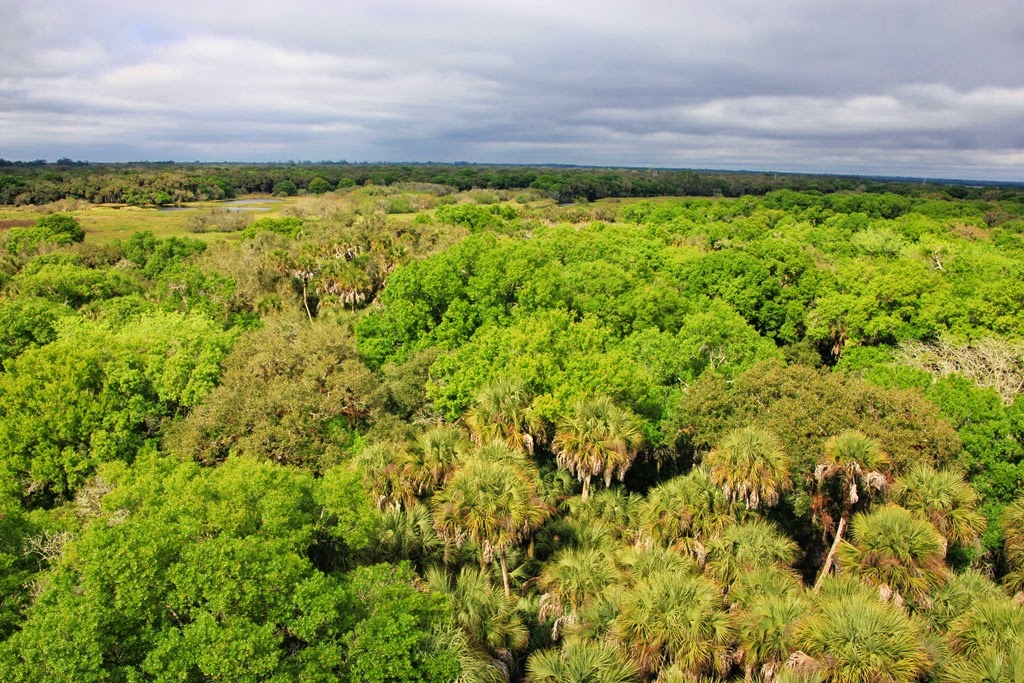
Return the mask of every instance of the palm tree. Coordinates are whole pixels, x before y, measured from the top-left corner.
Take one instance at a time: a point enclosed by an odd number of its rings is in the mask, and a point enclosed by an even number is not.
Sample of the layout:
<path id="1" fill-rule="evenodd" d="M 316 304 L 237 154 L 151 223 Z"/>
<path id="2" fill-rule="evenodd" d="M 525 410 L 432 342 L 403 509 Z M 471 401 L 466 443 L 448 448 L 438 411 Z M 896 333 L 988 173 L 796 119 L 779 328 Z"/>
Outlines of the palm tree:
<path id="1" fill-rule="evenodd" d="M 996 598 L 978 599 L 970 610 L 949 624 L 947 637 L 952 650 L 955 654 L 970 658 L 975 657 L 991 649 L 1003 652 L 1024 651 L 1024 608 L 1001 596 Z"/>
<path id="2" fill-rule="evenodd" d="M 1002 526 L 1004 534 L 1006 558 L 1012 570 L 1004 579 L 1005 583 L 1011 590 L 1018 591 L 1024 590 L 1024 496 L 1018 498 L 1004 509 L 1002 521 Z"/>
<path id="3" fill-rule="evenodd" d="M 700 567 L 691 557 L 682 554 L 672 549 L 655 546 L 634 546 L 623 548 L 615 554 L 615 561 L 623 576 L 621 583 L 626 586 L 633 587 L 656 575 L 668 573 L 696 575 L 700 574 Z"/>
<path id="4" fill-rule="evenodd" d="M 817 612 L 801 623 L 796 632 L 796 643 L 804 655 L 803 665 L 816 671 L 822 680 L 846 683 L 911 683 L 919 679 L 929 668 L 930 662 L 916 624 L 899 608 L 872 600 L 848 598 L 824 601 Z"/>
<path id="5" fill-rule="evenodd" d="M 432 499 L 437 533 L 445 540 L 460 547 L 467 539 L 472 541 L 480 548 L 482 565 L 488 563 L 495 557 L 499 559 L 506 597 L 511 597 L 507 559 L 508 549 L 522 542 L 544 523 L 550 512 L 548 507 L 537 494 L 536 486 L 537 474 L 527 466 L 504 460 L 488 460 L 473 456 L 464 465 Z"/>
<path id="6" fill-rule="evenodd" d="M 392 444 L 378 443 L 365 447 L 357 456 L 356 461 L 360 466 L 366 484 L 372 493 L 377 507 L 381 510 L 397 510 L 402 508 L 403 504 L 408 508 L 414 501 L 417 485 L 403 476 L 401 461 L 405 457 L 400 448 Z"/>
<path id="7" fill-rule="evenodd" d="M 645 673 L 650 674 L 672 664 L 695 677 L 714 669 L 723 674 L 731 664 L 730 651 L 735 633 L 734 623 L 724 609 L 721 592 L 716 584 L 701 576 L 666 572 L 653 575 L 623 595 L 619 613 L 613 624 L 611 634 Z"/>
<path id="8" fill-rule="evenodd" d="M 829 480 L 839 487 L 840 518 L 832 544 L 815 584 L 815 591 L 819 588 L 825 576 L 830 572 L 835 554 L 842 539 L 854 507 L 860 499 L 860 494 L 884 489 L 888 482 L 886 475 L 889 463 L 888 455 L 881 451 L 876 442 L 857 430 L 847 430 L 830 438 L 825 442 L 823 456 L 816 468 L 814 475 L 820 489 Z"/>
<path id="9" fill-rule="evenodd" d="M 433 651 L 446 651 L 453 654 L 457 662 L 460 674 L 452 683 L 508 683 L 510 673 L 503 663 L 496 661 L 478 648 L 470 641 L 469 637 L 461 628 L 449 623 L 435 630 L 432 636 L 434 643 Z"/>
<path id="10" fill-rule="evenodd" d="M 722 492 L 713 482 L 706 467 L 699 466 L 686 475 L 674 478 L 651 489 L 638 512 L 639 532 L 642 538 L 648 542 L 674 548 L 691 554 L 702 562 L 706 554 L 705 542 L 713 538 L 731 522 Z"/>
<path id="11" fill-rule="evenodd" d="M 321 308 L 331 307 L 335 302 L 342 306 L 349 306 L 354 313 L 357 304 L 363 304 L 373 292 L 373 285 L 369 276 L 363 268 L 348 260 L 335 258 L 327 261 L 317 274 L 314 281 L 314 289 L 319 298 Z"/>
<path id="12" fill-rule="evenodd" d="M 433 522 L 429 509 L 421 503 L 406 509 L 390 509 L 382 511 L 380 525 L 377 533 L 378 543 L 373 553 L 377 558 L 395 563 L 402 561 L 412 561 L 421 568 L 426 561 L 434 559 L 440 552 L 443 545 L 438 538 L 433 527 Z"/>
<path id="13" fill-rule="evenodd" d="M 615 539 L 629 541 L 636 531 L 634 523 L 643 500 L 642 496 L 620 489 L 604 489 L 593 494 L 586 501 L 575 497 L 565 502 L 570 511 L 569 517 L 575 524 L 588 526 L 596 524 L 608 526 Z"/>
<path id="14" fill-rule="evenodd" d="M 742 570 L 729 586 L 729 598 L 732 603 L 731 608 L 741 609 L 754 607 L 768 596 L 798 595 L 802 593 L 803 585 L 801 578 L 794 570 L 773 565 L 765 568 Z"/>
<path id="15" fill-rule="evenodd" d="M 963 547 L 976 545 L 986 523 L 985 517 L 975 509 L 979 498 L 960 473 L 947 470 L 936 470 L 926 465 L 918 464 L 905 475 L 896 479 L 893 484 L 894 500 L 903 507 L 919 515 L 932 524 L 947 541 Z"/>
<path id="16" fill-rule="evenodd" d="M 740 572 L 756 569 L 763 569 L 774 566 L 788 567 L 796 560 L 799 549 L 796 543 L 785 535 L 773 524 L 763 520 L 756 519 L 745 523 L 730 526 L 719 536 L 713 539 L 707 546 L 706 567 L 709 574 L 725 585 L 731 585 Z"/>
<path id="17" fill-rule="evenodd" d="M 543 622 L 555 617 L 554 635 L 556 639 L 562 622 L 573 623 L 581 609 L 608 586 L 620 581 L 620 574 L 613 561 L 603 550 L 594 548 L 568 548 L 561 551 L 545 564 L 538 579 L 538 587 L 545 593 L 541 598 L 539 619 Z"/>
<path id="18" fill-rule="evenodd" d="M 928 605 L 930 591 L 944 579 L 946 570 L 944 562 L 945 543 L 931 524 L 897 505 L 889 505 L 868 513 L 860 513 L 854 518 L 851 535 L 852 543 L 843 542 L 838 551 L 838 559 L 843 571 L 848 571 L 879 588 L 883 599 L 891 598 L 899 605 L 907 598 L 916 604 Z"/>
<path id="19" fill-rule="evenodd" d="M 408 456 L 402 461 L 406 477 L 416 482 L 418 495 L 433 491 L 444 484 L 455 470 L 459 457 L 468 450 L 468 440 L 461 429 L 450 425 L 438 425 L 420 434 L 408 449 Z"/>
<path id="20" fill-rule="evenodd" d="M 1024 649 L 1007 652 L 990 648 L 970 658 L 955 657 L 949 662 L 944 664 L 937 679 L 945 683 L 1024 683 Z"/>
<path id="21" fill-rule="evenodd" d="M 566 641 L 560 649 L 541 650 L 531 655 L 527 663 L 527 671 L 526 682 L 531 683 L 629 683 L 639 680 L 639 671 L 633 663 L 623 659 L 619 650 L 605 642 L 574 638 Z"/>
<path id="22" fill-rule="evenodd" d="M 427 584 L 432 592 L 447 596 L 455 622 L 466 634 L 473 645 L 503 662 L 505 668 L 511 667 L 514 653 L 524 649 L 528 641 L 528 630 L 514 605 L 504 596 L 494 590 L 486 574 L 473 567 L 463 567 L 453 581 L 444 568 L 432 567 L 426 573 Z"/>
<path id="23" fill-rule="evenodd" d="M 480 388 L 474 398 L 474 403 L 463 419 L 477 445 L 499 439 L 507 443 L 511 448 L 525 451 L 532 455 L 538 438 L 543 438 L 543 423 L 536 417 L 531 409 L 532 397 L 521 379 L 510 377 L 499 377 Z"/>
<path id="24" fill-rule="evenodd" d="M 797 626 L 810 607 L 805 597 L 797 592 L 768 594 L 738 613 L 738 635 L 739 649 L 746 680 L 753 680 L 755 673 L 759 673 L 762 680 L 772 681 L 796 648 L 795 643 Z"/>
<path id="25" fill-rule="evenodd" d="M 743 503 L 747 510 L 777 506 L 781 494 L 791 488 L 790 461 L 777 437 L 765 430 L 749 426 L 731 431 L 722 438 L 717 447 L 704 457 L 704 462 L 709 469 L 714 482 L 721 487 L 726 498 L 731 503 Z"/>
<path id="26" fill-rule="evenodd" d="M 615 477 L 621 481 L 632 464 L 643 439 L 635 417 L 629 410 L 619 407 L 610 397 L 600 396 L 595 398 L 577 401 L 572 406 L 570 415 L 559 421 L 553 443 L 553 448 L 559 465 L 572 473 L 583 483 L 582 498 L 588 499 L 592 477 L 603 476 L 607 487 Z"/>
<path id="27" fill-rule="evenodd" d="M 980 600 L 1000 598 L 1004 596 L 998 585 L 980 571 L 973 569 L 969 569 L 959 573 L 950 573 L 945 583 L 932 594 L 932 604 L 924 614 L 936 628 L 945 631 L 951 623 L 969 611 Z"/>

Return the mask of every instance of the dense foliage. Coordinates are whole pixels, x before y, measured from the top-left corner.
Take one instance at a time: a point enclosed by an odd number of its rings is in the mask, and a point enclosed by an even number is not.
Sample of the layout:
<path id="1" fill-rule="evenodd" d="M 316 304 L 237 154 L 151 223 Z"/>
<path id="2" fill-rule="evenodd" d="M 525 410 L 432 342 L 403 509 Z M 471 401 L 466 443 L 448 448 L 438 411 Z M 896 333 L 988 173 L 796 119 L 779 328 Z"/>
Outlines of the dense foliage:
<path id="1" fill-rule="evenodd" d="M 65 164 L 0 168 L 0 201 L 34 203 L 42 187 L 59 196 L 149 204 L 258 191 L 294 195 L 276 214 L 203 219 L 203 239 L 144 231 L 106 242 L 82 228 L 81 212 L 39 211 L 0 234 L 0 675 L 3 681 L 689 681 L 1019 681 L 1024 658 L 1024 194 L 1007 189 L 846 184 L 848 179 L 776 179 L 679 173 L 335 164 L 286 167 L 96 167 Z M 558 205 L 550 198 L 667 194 L 720 195 Z"/>

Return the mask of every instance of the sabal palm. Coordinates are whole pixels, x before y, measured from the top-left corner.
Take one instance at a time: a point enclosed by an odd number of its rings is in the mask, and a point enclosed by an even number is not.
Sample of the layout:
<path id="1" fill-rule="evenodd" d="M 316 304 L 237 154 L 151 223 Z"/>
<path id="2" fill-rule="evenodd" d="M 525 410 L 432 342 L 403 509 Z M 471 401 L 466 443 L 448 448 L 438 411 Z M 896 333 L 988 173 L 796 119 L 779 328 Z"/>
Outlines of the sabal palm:
<path id="1" fill-rule="evenodd" d="M 986 524 L 985 517 L 976 510 L 978 496 L 959 472 L 945 470 L 936 470 L 926 465 L 918 464 L 906 474 L 896 479 L 893 484 L 893 499 L 903 507 L 921 516 L 933 525 L 947 541 L 964 547 L 975 545 Z"/>
<path id="2" fill-rule="evenodd" d="M 452 616 L 456 623 L 467 635 L 475 646 L 510 664 L 514 653 L 526 648 L 528 640 L 528 630 L 513 604 L 502 594 L 494 590 L 487 576 L 475 567 L 463 567 L 455 577 L 450 577 L 444 568 L 432 567 L 426 573 L 427 584 L 433 592 L 445 595 L 449 598 Z"/>
<path id="3" fill-rule="evenodd" d="M 658 546 L 633 546 L 620 549 L 615 555 L 615 562 L 622 574 L 622 585 L 629 586 L 635 586 L 654 576 L 669 573 L 695 575 L 700 574 L 700 567 L 690 556 L 681 554 L 675 550 Z"/>
<path id="4" fill-rule="evenodd" d="M 816 590 L 826 575 L 830 572 L 835 554 L 843 537 L 854 507 L 863 493 L 886 489 L 888 482 L 887 477 L 889 458 L 871 438 L 855 430 L 847 430 L 830 438 L 824 443 L 823 455 L 815 470 L 814 476 L 820 491 L 828 481 L 836 482 L 840 490 L 840 517 L 832 544 L 821 569 L 815 585 Z"/>
<path id="5" fill-rule="evenodd" d="M 978 599 L 972 609 L 955 620 L 949 625 L 947 636 L 952 650 L 955 654 L 970 657 L 979 655 L 992 648 L 1003 652 L 1024 651 L 1024 608 L 1003 597 Z"/>
<path id="6" fill-rule="evenodd" d="M 575 402 L 571 408 L 570 414 L 559 421 L 553 442 L 553 448 L 559 465 L 572 473 L 583 483 L 582 498 L 588 499 L 592 477 L 602 477 L 606 486 L 610 486 L 612 480 L 617 478 L 621 481 L 631 466 L 642 442 L 642 435 L 635 417 L 630 411 L 619 406 L 606 395 Z"/>
<path id="7" fill-rule="evenodd" d="M 712 480 L 719 486 L 730 503 L 742 503 L 746 509 L 758 509 L 777 505 L 781 494 L 791 488 L 790 460 L 777 437 L 770 432 L 753 426 L 749 426 L 728 432 L 713 450 L 704 457 L 704 462 L 710 470 Z"/>
<path id="8" fill-rule="evenodd" d="M 643 500 L 639 495 L 619 489 L 605 489 L 592 494 L 586 501 L 579 498 L 572 498 L 566 502 L 570 512 L 569 518 L 575 523 L 581 525 L 601 524 L 609 526 L 615 538 L 622 540 L 630 540 L 635 531 L 634 524 Z"/>
<path id="9" fill-rule="evenodd" d="M 506 596 L 511 596 L 506 552 L 509 548 L 522 542 L 544 523 L 550 511 L 537 494 L 536 485 L 537 475 L 526 466 L 503 460 L 485 460 L 475 456 L 455 473 L 444 487 L 433 496 L 432 504 L 435 515 L 435 528 L 442 538 L 459 546 L 467 540 L 471 540 L 480 548 L 482 562 L 486 563 L 497 557 L 500 563 Z"/>
<path id="10" fill-rule="evenodd" d="M 406 509 L 391 509 L 383 511 L 377 535 L 378 543 L 374 553 L 378 557 L 396 563 L 405 560 L 412 560 L 419 566 L 438 555 L 442 546 L 433 527 L 433 520 L 428 508 L 421 503 Z"/>
<path id="11" fill-rule="evenodd" d="M 605 551 L 595 548 L 568 548 L 561 551 L 546 563 L 538 579 L 538 587 L 545 593 L 542 597 L 540 619 L 544 622 L 552 617 L 574 619 L 577 612 L 607 587 L 620 579 L 620 573 L 612 560 Z"/>
<path id="12" fill-rule="evenodd" d="M 729 665 L 729 652 L 734 639 L 735 629 L 731 617 L 725 612 L 720 589 L 715 583 L 701 576 L 665 572 L 652 576 L 624 594 L 618 615 L 612 627 L 612 635 L 644 672 L 653 673 L 666 666 L 673 665 L 695 676 L 713 670 L 723 672 Z"/>
<path id="13" fill-rule="evenodd" d="M 440 425 L 421 433 L 409 449 L 410 456 L 404 464 L 410 471 L 408 476 L 415 479 L 419 486 L 419 494 L 431 491 L 444 484 L 454 471 L 460 456 L 468 450 L 468 441 L 463 431 L 456 427 L 448 425 Z"/>
<path id="14" fill-rule="evenodd" d="M 972 609 L 980 600 L 1000 598 L 1004 596 L 999 587 L 986 575 L 976 569 L 969 569 L 959 573 L 950 573 L 945 583 L 931 595 L 932 603 L 924 614 L 936 628 L 945 631 L 951 623 Z"/>
<path id="15" fill-rule="evenodd" d="M 605 642 L 573 638 L 565 642 L 561 648 L 544 650 L 535 653 L 528 659 L 526 682 L 531 683 L 628 683 L 639 680 L 639 671 L 634 664 L 623 658 L 619 650 Z"/>
<path id="16" fill-rule="evenodd" d="M 713 482 L 706 467 L 700 465 L 685 476 L 676 477 L 651 489 L 638 513 L 640 535 L 649 542 L 665 546 L 670 546 L 691 554 L 702 560 L 706 553 L 704 543 L 715 536 L 731 522 L 722 492 Z"/>
<path id="17" fill-rule="evenodd" d="M 890 605 L 856 598 L 823 601 L 818 612 L 805 620 L 797 629 L 796 640 L 801 650 L 814 660 L 814 666 L 823 680 L 841 683 L 910 683 L 918 679 L 931 664 L 917 626 L 902 610 Z"/>
<path id="18" fill-rule="evenodd" d="M 868 513 L 859 513 L 852 522 L 851 543 L 842 542 L 838 551 L 838 560 L 843 570 L 854 574 L 878 588 L 885 597 L 891 596 L 899 605 L 906 598 L 920 605 L 928 603 L 930 591 L 940 583 L 946 572 L 944 561 L 945 543 L 931 524 L 897 505 L 889 505 Z"/>
<path id="19" fill-rule="evenodd" d="M 945 683 L 1024 683 L 1024 648 L 1008 652 L 991 648 L 970 658 L 955 657 L 943 666 L 936 679 Z"/>
<path id="20" fill-rule="evenodd" d="M 799 575 L 793 570 L 774 565 L 766 568 L 745 570 L 739 573 L 733 582 L 729 584 L 729 598 L 734 608 L 740 609 L 753 607 L 768 596 L 799 595 L 803 589 L 803 584 Z"/>
<path id="21" fill-rule="evenodd" d="M 755 603 L 738 613 L 738 642 L 743 665 L 747 679 L 751 679 L 755 673 L 760 673 L 761 679 L 771 681 L 796 648 L 795 642 L 797 625 L 810 608 L 807 599 L 798 592 L 765 595 Z"/>
<path id="22" fill-rule="evenodd" d="M 708 544 L 706 562 L 708 573 L 725 585 L 731 585 L 740 572 L 755 569 L 762 569 L 774 566 L 788 567 L 796 560 L 799 549 L 796 543 L 784 534 L 773 524 L 764 520 L 757 519 L 730 526 Z"/>
<path id="23" fill-rule="evenodd" d="M 1024 590 L 1024 496 L 1018 498 L 1004 509 L 1002 521 L 1002 527 L 1004 533 L 1006 558 L 1012 570 L 1004 580 L 1009 589 L 1017 591 Z"/>
<path id="24" fill-rule="evenodd" d="M 460 674 L 452 683 L 507 683 L 509 679 L 509 671 L 505 663 L 494 659 L 474 645 L 464 631 L 453 624 L 436 629 L 432 636 L 435 651 L 446 651 L 453 655 L 457 663 Z"/>
<path id="25" fill-rule="evenodd" d="M 505 441 L 510 447 L 534 454 L 536 438 L 543 437 L 543 424 L 531 411 L 532 397 L 521 379 L 510 377 L 499 377 L 477 390 L 473 403 L 463 419 L 477 445 L 498 439 Z"/>
<path id="26" fill-rule="evenodd" d="M 398 510 L 405 504 L 407 508 L 413 503 L 418 485 L 415 481 L 403 476 L 402 460 L 406 456 L 400 448 L 391 444 L 379 443 L 368 446 L 362 450 L 356 458 L 368 487 L 372 493 L 377 507 L 381 510 Z"/>

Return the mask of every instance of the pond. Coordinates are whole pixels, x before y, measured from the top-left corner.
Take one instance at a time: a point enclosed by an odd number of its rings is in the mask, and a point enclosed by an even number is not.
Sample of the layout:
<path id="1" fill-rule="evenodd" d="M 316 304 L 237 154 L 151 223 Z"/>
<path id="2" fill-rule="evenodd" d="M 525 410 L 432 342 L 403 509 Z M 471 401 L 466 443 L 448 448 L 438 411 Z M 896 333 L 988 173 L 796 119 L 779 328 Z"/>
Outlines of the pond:
<path id="1" fill-rule="evenodd" d="M 231 211 L 268 211 L 272 208 L 258 205 L 280 203 L 285 201 L 279 198 L 258 198 L 256 199 L 241 199 L 222 201 L 212 208 L 221 208 Z M 159 207 L 159 211 L 167 212 L 196 210 L 201 207 L 184 205 L 186 206 L 169 206 Z"/>

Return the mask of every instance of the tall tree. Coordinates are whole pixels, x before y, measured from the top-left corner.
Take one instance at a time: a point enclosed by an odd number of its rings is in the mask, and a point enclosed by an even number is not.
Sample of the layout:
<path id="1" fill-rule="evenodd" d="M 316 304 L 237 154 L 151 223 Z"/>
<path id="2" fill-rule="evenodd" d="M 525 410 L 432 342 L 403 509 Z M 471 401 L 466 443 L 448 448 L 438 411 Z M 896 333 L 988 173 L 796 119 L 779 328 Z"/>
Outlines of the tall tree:
<path id="1" fill-rule="evenodd" d="M 735 632 L 733 621 L 723 607 L 722 595 L 718 585 L 703 577 L 671 572 L 663 572 L 651 576 L 623 596 L 620 611 L 612 627 L 612 637 L 625 649 L 644 672 L 653 673 L 673 664 L 694 677 L 715 670 L 723 674 L 731 665 L 730 650 Z"/>
<path id="2" fill-rule="evenodd" d="M 849 571 L 878 588 L 883 599 L 893 599 L 898 605 L 909 599 L 916 605 L 928 604 L 930 593 L 945 576 L 946 568 L 943 560 L 946 548 L 943 539 L 930 523 L 895 505 L 889 505 L 867 513 L 858 514 L 853 519 L 851 537 L 852 543 L 841 542 L 837 555 L 843 571 Z"/>
<path id="3" fill-rule="evenodd" d="M 543 650 L 533 653 L 528 661 L 526 681 L 530 683 L 630 683 L 639 680 L 639 670 L 633 663 L 624 660 L 620 651 L 608 642 L 581 639 L 570 639 L 559 649 Z"/>
<path id="4" fill-rule="evenodd" d="M 487 443 L 497 439 L 503 440 L 512 448 L 524 450 L 532 455 L 538 438 L 543 436 L 542 422 L 536 418 L 531 409 L 532 398 L 522 380 L 514 377 L 499 377 L 481 388 L 475 395 L 473 405 L 465 415 L 464 420 L 477 444 Z"/>
<path id="5" fill-rule="evenodd" d="M 607 395 L 574 402 L 570 414 L 559 421 L 553 443 L 553 448 L 559 465 L 567 469 L 583 483 L 582 498 L 588 499 L 592 477 L 603 476 L 606 486 L 610 486 L 612 479 L 617 478 L 621 481 L 633 463 L 643 439 L 635 417 L 630 411 L 619 406 Z"/>
<path id="6" fill-rule="evenodd" d="M 797 644 L 808 657 L 803 667 L 817 673 L 815 680 L 833 681 L 847 683 L 911 683 L 919 679 L 929 668 L 930 661 L 915 623 L 896 607 L 854 597 L 825 601 L 817 612 L 803 622 L 797 632 Z"/>
<path id="7" fill-rule="evenodd" d="M 730 431 L 720 441 L 717 447 L 705 456 L 704 461 L 709 468 L 713 480 L 719 486 L 730 503 L 742 503 L 746 509 L 757 509 L 776 506 L 781 494 L 791 488 L 790 461 L 778 439 L 771 432 L 752 426 Z"/>
<path id="8" fill-rule="evenodd" d="M 908 473 L 894 480 L 893 491 L 895 502 L 926 519 L 950 543 L 965 547 L 975 545 L 985 526 L 985 517 L 975 509 L 979 498 L 960 473 L 948 470 L 936 470 L 924 464 L 917 464 Z"/>
<path id="9" fill-rule="evenodd" d="M 840 518 L 836 527 L 833 541 L 814 586 L 817 591 L 824 578 L 831 570 L 835 554 L 842 540 L 855 506 L 861 498 L 861 493 L 884 490 L 888 484 L 887 474 L 889 463 L 889 456 L 881 450 L 875 441 L 857 430 L 847 430 L 830 438 L 825 442 L 823 456 L 815 470 L 814 477 L 823 496 L 822 504 L 829 498 L 825 484 L 830 483 L 838 489 L 838 501 Z"/>
<path id="10" fill-rule="evenodd" d="M 1020 496 L 1004 509 L 1002 524 L 1004 534 L 1006 558 L 1012 570 L 1004 579 L 1007 586 L 1013 590 L 1020 591 L 1024 590 L 1024 496 Z"/>
<path id="11" fill-rule="evenodd" d="M 445 540 L 460 546 L 467 540 L 471 540 L 480 548 L 482 564 L 486 564 L 496 557 L 500 564 L 506 597 L 511 596 L 507 558 L 507 551 L 522 542 L 543 524 L 549 514 L 549 508 L 538 495 L 536 485 L 537 476 L 526 463 L 518 463 L 507 460 L 487 460 L 480 457 L 472 457 L 464 465 L 432 499 L 437 532 Z"/>

